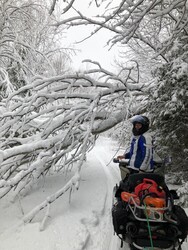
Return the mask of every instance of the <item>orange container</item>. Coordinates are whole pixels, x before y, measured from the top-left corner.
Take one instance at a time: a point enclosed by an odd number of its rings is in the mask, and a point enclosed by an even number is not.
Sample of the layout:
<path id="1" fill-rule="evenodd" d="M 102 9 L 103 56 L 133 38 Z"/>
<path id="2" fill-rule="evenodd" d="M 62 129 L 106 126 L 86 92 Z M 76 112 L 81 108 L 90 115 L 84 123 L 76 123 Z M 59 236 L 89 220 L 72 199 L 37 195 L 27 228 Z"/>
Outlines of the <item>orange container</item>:
<path id="1" fill-rule="evenodd" d="M 132 199 L 131 201 L 130 198 L 131 196 L 137 204 L 140 204 L 140 202 L 139 198 L 136 194 L 127 192 L 123 191 L 125 192 L 121 192 L 121 198 L 123 201 L 133 203 Z"/>
<path id="2" fill-rule="evenodd" d="M 161 208 L 165 207 L 166 204 L 165 199 L 161 198 L 146 197 L 144 200 L 144 202 L 146 205 L 147 206 L 155 208 Z"/>
<path id="3" fill-rule="evenodd" d="M 138 184 L 135 188 L 134 192 L 141 198 L 143 195 L 151 193 L 155 193 L 157 196 L 157 197 L 161 198 L 165 198 L 165 192 L 162 187 L 158 186 L 158 185 L 154 180 L 150 179 L 144 178 L 142 183 Z"/>

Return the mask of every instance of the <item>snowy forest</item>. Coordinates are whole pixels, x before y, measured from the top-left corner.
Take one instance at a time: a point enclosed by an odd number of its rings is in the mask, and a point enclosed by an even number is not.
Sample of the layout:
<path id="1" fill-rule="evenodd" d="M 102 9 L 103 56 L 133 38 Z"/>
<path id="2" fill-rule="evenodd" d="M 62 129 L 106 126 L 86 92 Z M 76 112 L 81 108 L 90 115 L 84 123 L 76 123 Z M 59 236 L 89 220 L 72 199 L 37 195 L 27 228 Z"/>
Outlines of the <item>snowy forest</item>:
<path id="1" fill-rule="evenodd" d="M 87 152 L 93 147 L 99 135 L 104 133 L 110 135 L 118 141 L 127 141 L 130 135 L 127 133 L 128 119 L 135 114 L 145 114 L 151 119 L 151 127 L 156 139 L 156 150 L 163 159 L 167 157 L 171 159 L 167 167 L 169 172 L 176 173 L 177 181 L 185 185 L 181 192 L 183 205 L 187 207 L 186 198 L 188 191 L 188 62 L 188 0 L 84 0 L 84 5 L 90 10 L 95 9 L 93 16 L 86 11 L 82 12 L 83 1 L 77 0 L 36 0 L 0 0 L 0 7 L 1 18 L 0 23 L 0 142 L 0 196 L 1 200 L 12 191 L 15 199 L 27 195 L 37 181 L 52 173 L 65 173 L 72 169 L 72 165 L 76 163 L 77 169 L 72 178 L 57 192 L 45 200 L 23 219 L 29 223 L 39 211 L 53 202 L 69 190 L 78 189 L 80 182 L 82 165 L 87 156 Z M 72 55 L 78 53 L 73 46 L 66 46 L 66 32 L 80 27 L 86 27 L 90 32 L 85 35 L 84 40 L 88 40 L 92 37 L 107 31 L 112 35 L 106 41 L 109 50 L 115 46 L 119 47 L 121 61 L 116 57 L 116 67 L 114 71 L 101 66 L 99 62 L 85 59 L 85 63 L 89 66 L 82 70 L 75 70 L 71 61 Z"/>

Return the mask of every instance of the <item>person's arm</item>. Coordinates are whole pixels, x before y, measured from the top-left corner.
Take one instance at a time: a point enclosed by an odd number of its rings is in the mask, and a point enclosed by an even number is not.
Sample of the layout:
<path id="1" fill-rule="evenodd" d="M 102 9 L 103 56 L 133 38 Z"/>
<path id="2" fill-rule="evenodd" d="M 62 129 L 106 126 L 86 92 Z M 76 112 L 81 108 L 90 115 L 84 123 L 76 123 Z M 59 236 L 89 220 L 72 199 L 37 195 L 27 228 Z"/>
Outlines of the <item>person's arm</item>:
<path id="1" fill-rule="evenodd" d="M 148 136 L 142 135 L 139 140 L 139 146 L 141 151 L 141 155 L 140 164 L 141 162 L 139 169 L 142 173 L 142 171 L 144 172 L 149 169 L 148 168 L 150 165 L 150 163 L 152 155 L 152 140 L 150 136 Z"/>
<path id="2" fill-rule="evenodd" d="M 119 160 L 124 159 L 130 159 L 130 152 L 126 152 L 128 153 L 125 153 L 122 155 L 117 156 L 117 159 L 121 159 Z"/>
<path id="3" fill-rule="evenodd" d="M 131 157 L 131 153 L 133 150 L 133 139 L 132 139 L 130 148 L 129 152 L 126 152 L 122 155 L 117 156 L 117 159 L 130 159 Z"/>

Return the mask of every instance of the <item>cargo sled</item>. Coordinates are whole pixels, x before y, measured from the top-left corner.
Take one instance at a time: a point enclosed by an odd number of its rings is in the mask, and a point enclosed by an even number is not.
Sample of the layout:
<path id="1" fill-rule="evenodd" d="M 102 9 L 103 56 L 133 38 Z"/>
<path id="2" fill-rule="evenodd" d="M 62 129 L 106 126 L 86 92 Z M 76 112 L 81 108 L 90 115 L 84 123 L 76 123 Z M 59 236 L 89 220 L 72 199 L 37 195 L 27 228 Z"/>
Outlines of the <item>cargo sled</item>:
<path id="1" fill-rule="evenodd" d="M 153 173 L 141 173 L 129 175 L 127 179 L 120 182 L 120 184 L 115 186 L 114 189 L 112 211 L 112 216 L 114 231 L 121 240 L 122 246 L 124 241 L 129 244 L 131 250 L 141 249 L 160 250 L 182 250 L 181 246 L 184 240 L 186 239 L 188 231 L 188 218 L 183 208 L 177 205 L 174 205 L 174 199 L 177 199 L 178 197 L 175 191 L 170 191 L 166 185 L 163 176 Z"/>

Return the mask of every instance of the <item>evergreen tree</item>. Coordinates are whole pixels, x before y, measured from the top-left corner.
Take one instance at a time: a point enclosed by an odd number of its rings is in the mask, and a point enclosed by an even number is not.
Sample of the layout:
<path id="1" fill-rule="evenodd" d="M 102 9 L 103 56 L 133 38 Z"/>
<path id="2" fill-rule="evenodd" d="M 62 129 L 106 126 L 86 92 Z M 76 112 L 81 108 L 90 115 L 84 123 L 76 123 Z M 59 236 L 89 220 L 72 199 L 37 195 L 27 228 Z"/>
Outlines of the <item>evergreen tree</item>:
<path id="1" fill-rule="evenodd" d="M 150 101 L 150 111 L 155 122 L 154 126 L 160 138 L 161 150 L 165 153 L 171 154 L 172 158 L 172 162 L 173 170 L 178 170 L 180 169 L 184 171 L 184 177 L 188 177 L 186 170 L 187 170 L 188 156 L 187 158 L 188 144 L 188 132 L 187 128 L 188 124 L 188 55 L 188 36 L 184 33 L 181 38 L 177 38 L 174 42 L 172 46 L 169 50 L 168 57 L 168 62 L 164 64 L 156 70 L 155 74 L 157 77 L 157 81 L 155 91 L 153 91 Z"/>

